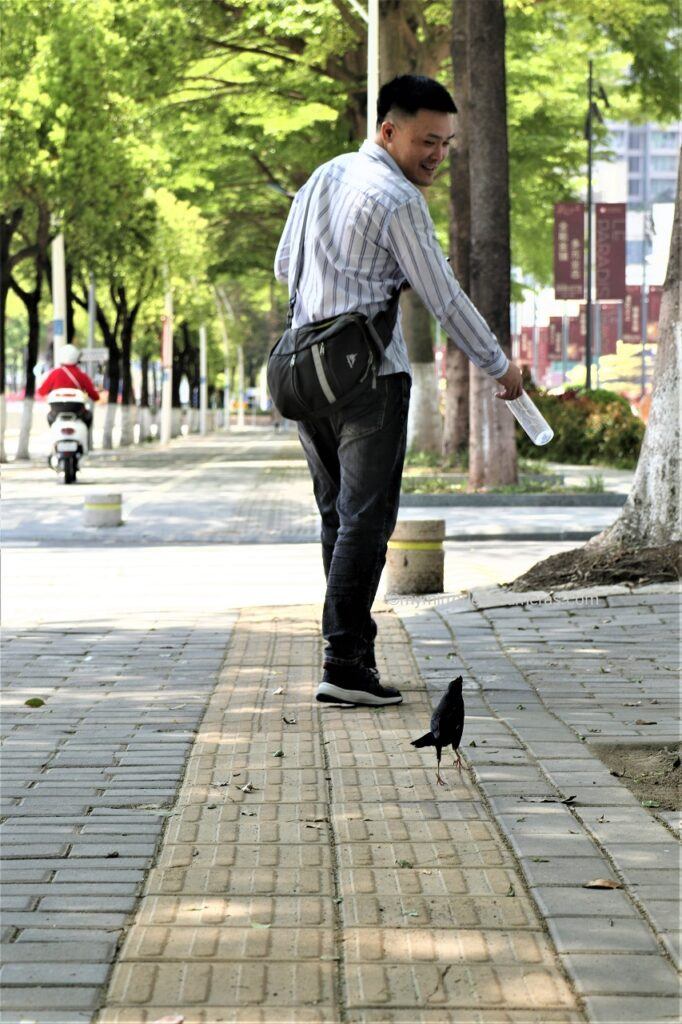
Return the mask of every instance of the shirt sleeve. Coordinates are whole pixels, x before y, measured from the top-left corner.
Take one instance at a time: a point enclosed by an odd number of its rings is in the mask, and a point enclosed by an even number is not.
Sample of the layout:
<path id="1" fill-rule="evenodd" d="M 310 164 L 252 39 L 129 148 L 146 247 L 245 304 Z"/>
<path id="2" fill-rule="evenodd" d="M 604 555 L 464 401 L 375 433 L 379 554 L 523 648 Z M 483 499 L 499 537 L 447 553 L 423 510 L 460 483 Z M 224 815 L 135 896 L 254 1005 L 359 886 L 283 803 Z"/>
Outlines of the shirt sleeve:
<path id="1" fill-rule="evenodd" d="M 277 248 L 274 265 L 274 274 L 277 281 L 284 283 L 288 283 L 289 266 L 290 262 L 292 230 L 298 209 L 299 202 L 300 190 L 294 197 L 284 229 Z"/>
<path id="2" fill-rule="evenodd" d="M 50 382 L 54 372 L 52 369 L 43 379 L 37 390 L 39 395 L 46 396 L 52 389 Z"/>
<path id="3" fill-rule="evenodd" d="M 417 197 L 401 205 L 392 215 L 385 230 L 385 242 L 408 281 L 447 334 L 475 365 L 496 379 L 506 374 L 509 363 L 495 336 L 456 279 L 437 241 L 434 226 L 423 199 Z"/>
<path id="4" fill-rule="evenodd" d="M 99 395 L 90 378 L 86 373 L 78 368 L 76 368 L 78 372 L 76 375 L 78 380 L 82 385 L 83 389 L 87 392 L 88 396 L 94 401 L 99 401 Z"/>

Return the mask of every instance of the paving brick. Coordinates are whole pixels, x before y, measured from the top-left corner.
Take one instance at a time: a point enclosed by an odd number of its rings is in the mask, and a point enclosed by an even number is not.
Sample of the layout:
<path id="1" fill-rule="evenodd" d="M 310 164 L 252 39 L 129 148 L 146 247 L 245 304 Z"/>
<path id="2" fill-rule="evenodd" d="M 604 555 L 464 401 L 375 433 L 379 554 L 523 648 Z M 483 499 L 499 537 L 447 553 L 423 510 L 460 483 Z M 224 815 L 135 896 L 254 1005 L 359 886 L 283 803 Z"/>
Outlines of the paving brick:
<path id="1" fill-rule="evenodd" d="M 0 949 L 0 961 L 6 964 L 15 963 L 64 962 L 70 961 L 86 963 L 108 961 L 115 948 L 115 942 L 53 942 L 45 943 L 35 942 L 17 941 L 12 943 L 3 943 Z"/>
<path id="2" fill-rule="evenodd" d="M 656 955 L 604 953 L 572 953 L 561 956 L 578 991 L 586 995 L 632 995 L 636 994 L 670 996 L 678 994 L 679 988 L 677 974 L 667 961 Z"/>
<path id="3" fill-rule="evenodd" d="M 573 998 L 569 988 L 557 973 L 535 965 L 527 967 L 451 963 L 443 966 L 432 964 L 407 964 L 347 965 L 347 998 L 349 1008 L 375 1006 L 455 1007 L 473 1005 L 506 1008 L 556 1008 L 573 1006 Z"/>
<path id="4" fill-rule="evenodd" d="M 340 905 L 341 916 L 345 927 L 368 927 L 423 928 L 427 926 L 435 928 L 473 928 L 488 929 L 527 928 L 537 926 L 532 904 L 520 894 L 513 897 L 458 896 L 448 895 L 431 896 L 417 895 L 401 897 L 382 895 L 344 896 Z"/>
<path id="5" fill-rule="evenodd" d="M 3 993 L 3 1011 L 6 1015 L 11 1011 L 24 1011 L 19 1021 L 23 1019 L 24 1013 L 35 1010 L 45 1010 L 54 1015 L 55 1023 L 69 1019 L 56 1012 L 62 1010 L 94 1010 L 98 1005 L 100 989 L 96 987 L 64 986 L 48 986 L 34 985 L 30 986 L 7 987 Z M 18 1024 L 16 1017 L 12 1024 Z"/>
<path id="6" fill-rule="evenodd" d="M 578 953 L 592 952 L 596 953 L 623 952 L 658 953 L 658 945 L 651 929 L 637 917 L 633 915 L 626 918 L 606 917 L 599 919 L 592 918 L 588 921 L 583 917 L 564 917 L 548 918 L 548 928 L 559 953 L 573 952 Z"/>
<path id="7" fill-rule="evenodd" d="M 183 1016 L 187 1024 L 215 1024 L 219 1021 L 223 1024 L 290 1024 L 286 1017 L 271 1006 L 264 1007 L 252 1006 L 239 1007 L 231 1006 L 212 1006 L 208 1008 L 174 1004 L 169 1006 L 157 1004 L 153 1006 L 139 1006 L 132 1009 L 117 1007 L 108 1007 L 101 1011 L 97 1019 L 98 1024 L 150 1024 L 168 1016 Z M 338 1024 L 338 1012 L 334 1009 L 318 1005 L 313 1008 L 300 1006 L 295 1007 L 295 1024 Z"/>
<path id="8" fill-rule="evenodd" d="M 107 963 L 102 964 L 67 961 L 61 962 L 41 962 L 35 963 L 19 962 L 9 963 L 0 968 L 0 983 L 7 989 L 14 985 L 72 985 L 77 986 L 98 985 L 104 982 L 109 972 L 109 967 Z"/>
<path id="9" fill-rule="evenodd" d="M 239 922 L 235 917 L 228 922 L 233 927 L 215 927 L 205 924 L 198 928 L 175 924 L 170 927 L 159 927 L 136 925 L 129 932 L 118 960 L 172 960 L 191 962 L 203 960 L 219 961 L 262 960 L 275 961 L 332 960 L 335 955 L 334 933 L 331 928 L 311 927 L 272 927 L 257 920 Z"/>
<path id="10" fill-rule="evenodd" d="M 586 917 L 631 918 L 636 917 L 636 911 L 632 902 L 623 891 L 611 890 L 585 889 L 581 887 L 553 885 L 541 885 L 533 887 L 533 896 L 544 916 L 550 918 L 579 916 Z"/>
<path id="11" fill-rule="evenodd" d="M 621 996 L 616 997 L 610 996 L 590 996 L 586 998 L 585 1003 L 589 1019 L 597 1024 L 611 1024 L 615 1021 L 629 1022 L 627 1024 L 659 1024 L 659 1022 L 678 1022 L 680 1018 L 680 999 L 672 997 L 638 996 Z"/>
<path id="12" fill-rule="evenodd" d="M 285 963 L 269 962 L 253 963 L 248 961 L 237 963 L 191 963 L 187 965 L 170 963 L 119 963 L 114 971 L 108 995 L 109 1004 L 123 1003 L 129 1006 L 142 1006 L 146 1003 L 163 1003 L 173 1006 L 203 1007 L 231 1006 L 243 1008 L 248 1006 L 307 1007 L 333 1004 L 333 967 L 331 963 Z"/>
<path id="13" fill-rule="evenodd" d="M 374 928 L 346 929 L 343 941 L 345 962 L 350 963 L 439 963 L 443 964 L 456 963 L 534 964 L 553 965 L 553 950 L 542 932 L 505 931 L 456 928 L 440 929 L 401 928 Z"/>

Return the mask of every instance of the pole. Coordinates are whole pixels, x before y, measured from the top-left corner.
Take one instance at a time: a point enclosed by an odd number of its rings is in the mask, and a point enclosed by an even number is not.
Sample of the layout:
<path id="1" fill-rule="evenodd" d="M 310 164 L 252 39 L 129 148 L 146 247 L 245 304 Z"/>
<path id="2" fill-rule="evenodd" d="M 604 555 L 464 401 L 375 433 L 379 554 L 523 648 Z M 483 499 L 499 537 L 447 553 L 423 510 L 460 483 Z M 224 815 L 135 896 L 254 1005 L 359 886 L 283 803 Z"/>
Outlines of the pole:
<path id="1" fill-rule="evenodd" d="M 647 281 L 647 253 L 648 227 L 648 148 L 647 139 L 645 134 L 643 158 L 643 176 L 642 219 L 642 243 L 641 252 L 642 274 L 641 297 L 640 309 L 642 346 L 641 355 L 641 397 L 644 397 L 646 390 L 646 355 L 648 308 Z"/>
<path id="2" fill-rule="evenodd" d="M 567 360 L 568 338 L 568 317 L 565 311 L 565 302 L 564 305 L 564 311 L 562 315 L 562 375 L 563 379 L 561 383 L 565 384 L 567 375 Z"/>
<path id="3" fill-rule="evenodd" d="M 161 398 L 161 426 L 160 437 L 161 443 L 167 444 L 171 440 L 172 424 L 172 377 L 173 367 L 172 363 L 173 347 L 173 297 L 169 277 L 167 272 L 167 289 L 165 293 L 165 309 L 162 321 L 162 375 Z"/>
<path id="4" fill-rule="evenodd" d="M 597 302 L 594 308 L 595 318 L 594 324 L 595 336 L 595 352 L 596 374 L 596 387 L 600 388 L 600 372 L 601 344 L 601 303 Z"/>
<path id="5" fill-rule="evenodd" d="M 532 340 L 533 350 L 532 355 L 533 377 L 536 386 L 539 386 L 539 355 L 537 315 L 537 296 L 535 292 L 533 294 L 533 321 Z"/>
<path id="6" fill-rule="evenodd" d="M 587 119 L 588 169 L 587 224 L 587 279 L 586 320 L 586 344 L 585 348 L 586 374 L 585 388 L 589 391 L 591 387 L 592 333 L 592 196 L 592 117 L 593 63 L 591 58 L 588 63 L 589 68 L 588 81 L 588 110 Z"/>
<path id="7" fill-rule="evenodd" d="M 94 274 L 91 272 L 89 277 L 88 298 L 88 348 L 94 348 L 95 327 L 96 309 L 96 295 Z"/>
<path id="8" fill-rule="evenodd" d="M 216 303 L 216 307 L 221 328 L 224 350 L 224 377 L 223 402 L 223 429 L 230 430 L 230 353 L 229 338 L 226 319 L 226 310 L 228 303 L 225 294 L 221 288 L 216 287 L 214 290 Z"/>
<path id="9" fill-rule="evenodd" d="M 53 308 L 53 365 L 59 365 L 59 350 L 66 342 L 65 332 L 66 306 L 65 256 L 64 247 L 64 236 L 61 231 L 54 239 L 52 243 L 52 286 Z"/>
<path id="10" fill-rule="evenodd" d="M 367 140 L 373 140 L 376 133 L 377 102 L 379 87 L 379 5 L 378 0 L 368 0 L 367 14 L 368 18 L 367 53 Z"/>
<path id="11" fill-rule="evenodd" d="M 245 396 L 244 359 L 243 346 L 239 344 L 238 351 L 237 379 L 238 401 L 237 426 L 244 429 L 245 423 Z"/>
<path id="12" fill-rule="evenodd" d="M 200 435 L 205 435 L 207 431 L 207 402 L 208 398 L 207 389 L 207 340 L 206 327 L 202 324 L 199 329 L 200 353 L 200 388 L 199 392 L 200 414 L 200 425 L 199 429 Z"/>

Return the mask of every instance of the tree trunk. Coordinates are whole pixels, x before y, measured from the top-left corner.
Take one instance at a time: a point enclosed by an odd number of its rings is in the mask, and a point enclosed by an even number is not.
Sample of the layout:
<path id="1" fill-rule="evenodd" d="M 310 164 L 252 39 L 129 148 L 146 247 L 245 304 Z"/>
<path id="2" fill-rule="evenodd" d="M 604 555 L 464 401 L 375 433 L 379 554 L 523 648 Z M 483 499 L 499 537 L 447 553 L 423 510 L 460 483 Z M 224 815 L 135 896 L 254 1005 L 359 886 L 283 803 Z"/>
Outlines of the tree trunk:
<path id="1" fill-rule="evenodd" d="M 131 362 L 132 358 L 132 340 L 135 321 L 139 308 L 139 303 L 129 309 L 125 287 L 121 286 L 116 289 L 119 305 L 121 328 L 121 360 L 122 382 L 121 425 L 121 446 L 129 446 L 135 443 L 134 430 L 137 413 L 132 378 Z"/>
<path id="2" fill-rule="evenodd" d="M 407 450 L 441 453 L 441 419 L 437 402 L 437 381 L 433 350 L 431 315 L 413 291 L 409 290 L 403 296 L 401 302 L 403 331 L 411 340 L 411 362 L 413 378 L 407 432 Z"/>
<path id="3" fill-rule="evenodd" d="M 610 528 L 590 540 L 585 548 L 626 547 L 659 547 L 680 541 L 682 534 L 679 473 L 680 433 L 680 367 L 682 342 L 680 256 L 682 248 L 681 212 L 682 202 L 682 160 L 678 169 L 677 193 L 669 259 L 660 310 L 659 338 L 654 375 L 652 399 L 648 422 L 631 490 L 620 515 Z"/>
<path id="4" fill-rule="evenodd" d="M 120 381 L 120 355 L 118 347 L 110 333 L 111 341 L 107 346 L 109 351 L 108 368 L 108 393 L 103 438 L 103 449 L 110 449 L 114 447 L 113 439 L 118 403 L 118 396 Z"/>
<path id="5" fill-rule="evenodd" d="M 150 409 L 149 390 L 150 356 L 147 354 L 141 356 L 141 376 L 140 399 L 138 422 L 139 422 L 139 442 L 145 442 L 151 440 L 152 436 L 151 431 L 152 418 Z"/>
<path id="6" fill-rule="evenodd" d="M 467 43 L 467 14 L 468 0 L 452 0 L 452 30 L 451 51 L 454 80 L 454 99 L 459 112 L 456 122 L 456 136 L 450 159 L 450 253 L 454 273 L 465 293 L 470 295 L 470 252 L 471 238 L 468 116 L 469 98 L 468 91 L 469 83 Z M 443 454 L 456 456 L 465 454 L 469 441 L 469 359 L 448 336 L 446 343 L 446 374 L 445 417 L 443 435 Z"/>
<path id="7" fill-rule="evenodd" d="M 511 355 L 510 322 L 510 270 L 509 185 L 506 109 L 505 58 L 505 21 L 503 0 L 488 0 L 484 3 L 475 2 L 468 5 L 469 131 L 469 153 L 471 208 L 471 251 L 470 262 L 471 298 L 496 336 L 506 354 Z M 487 486 L 516 483 L 516 456 L 513 418 L 496 398 L 474 413 L 470 423 L 476 424 L 479 435 L 470 437 L 470 464 L 480 464 L 480 455 L 476 448 L 486 449 L 486 440 L 481 433 L 484 415 L 490 420 L 487 433 L 489 443 L 485 461 L 485 482 Z M 483 386 L 476 383 L 476 394 L 483 401 Z M 488 377 L 485 385 L 493 392 L 496 384 Z"/>
<path id="8" fill-rule="evenodd" d="M 0 463 L 7 461 L 5 446 L 6 418 L 6 400 L 5 396 L 6 384 L 6 308 L 12 268 L 24 256 L 20 253 L 11 258 L 10 253 L 12 237 L 18 228 L 23 216 L 23 208 L 17 207 L 9 214 L 0 213 Z"/>
<path id="9" fill-rule="evenodd" d="M 34 288 L 30 291 L 25 291 L 11 275 L 9 283 L 26 307 L 28 322 L 28 336 L 25 366 L 25 396 L 16 459 L 30 459 L 30 437 L 36 381 L 34 373 L 38 355 L 40 328 L 40 302 L 49 236 L 49 216 L 46 209 L 40 208 L 38 212 L 38 218 L 34 259 Z"/>
<path id="10" fill-rule="evenodd" d="M 442 445 L 442 425 L 438 401 L 438 385 L 429 313 L 415 294 L 408 290 L 401 299 L 402 327 L 411 366 L 413 378 L 408 425 L 408 448 L 440 453 Z M 379 5 L 379 46 L 380 82 L 385 83 L 398 74 L 415 73 L 433 75 L 437 73 L 442 56 L 444 34 L 434 30 L 439 37 L 440 47 L 435 37 L 430 40 L 423 14 L 423 4 L 415 0 L 384 0 Z"/>

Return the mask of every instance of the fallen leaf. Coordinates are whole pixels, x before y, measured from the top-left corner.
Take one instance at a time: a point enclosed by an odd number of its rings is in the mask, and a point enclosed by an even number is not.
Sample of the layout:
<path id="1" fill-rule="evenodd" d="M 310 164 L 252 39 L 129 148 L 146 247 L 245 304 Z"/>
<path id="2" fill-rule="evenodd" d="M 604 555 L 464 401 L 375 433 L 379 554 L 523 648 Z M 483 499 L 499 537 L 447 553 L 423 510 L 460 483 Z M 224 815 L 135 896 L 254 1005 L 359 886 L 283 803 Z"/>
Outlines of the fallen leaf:
<path id="1" fill-rule="evenodd" d="M 414 910 L 410 910 L 412 911 L 405 911 L 403 912 L 404 916 L 413 917 L 418 917 L 419 913 Z"/>
<path id="2" fill-rule="evenodd" d="M 282 758 L 285 756 L 283 750 L 279 749 L 278 750 L 274 752 L 273 756 L 278 758 Z"/>
<path id="3" fill-rule="evenodd" d="M 611 820 L 606 818 L 605 814 L 603 814 L 596 820 L 600 823 L 605 823 L 609 821 L 609 820 Z"/>
<path id="4" fill-rule="evenodd" d="M 215 809 L 217 808 L 217 804 L 209 804 L 211 805 L 207 805 L 207 809 Z"/>
<path id="5" fill-rule="evenodd" d="M 476 747 L 477 745 L 476 741 L 474 740 L 473 740 L 469 743 L 469 747 Z"/>
<path id="6" fill-rule="evenodd" d="M 399 860 L 395 862 L 399 867 L 404 868 L 413 868 L 413 863 L 408 860 Z"/>
<path id="7" fill-rule="evenodd" d="M 105 855 L 107 859 L 116 858 L 118 858 L 120 855 L 118 851 L 114 851 L 110 852 Z"/>
<path id="8" fill-rule="evenodd" d="M 525 705 L 521 704 L 517 704 L 516 709 L 519 710 L 523 710 L 525 709 Z"/>
<path id="9" fill-rule="evenodd" d="M 660 808 L 661 805 L 660 802 L 653 800 L 646 800 L 642 802 L 642 807 L 653 808 Z"/>
<path id="10" fill-rule="evenodd" d="M 251 922 L 251 927 L 255 929 L 268 929 L 272 926 L 269 923 Z"/>
<path id="11" fill-rule="evenodd" d="M 538 856 L 535 856 L 531 858 L 532 861 L 538 863 L 548 863 L 550 858 L 546 858 Z"/>
<path id="12" fill-rule="evenodd" d="M 320 817 L 307 817 L 304 821 L 311 822 L 326 822 L 329 820 L 325 815 Z M 364 821 L 372 820 L 368 818 Z"/>
<path id="13" fill-rule="evenodd" d="M 640 725 L 650 725 L 657 724 L 657 722 L 652 720 L 649 720 L 639 719 L 637 720 L 636 720 L 635 724 Z"/>
<path id="14" fill-rule="evenodd" d="M 560 802 L 567 805 L 573 802 L 577 799 L 577 795 L 571 795 L 560 801 Z"/>
<path id="15" fill-rule="evenodd" d="M 632 702 L 627 702 L 623 705 L 626 707 L 634 707 L 641 706 L 642 702 L 641 699 L 640 701 Z"/>
<path id="16" fill-rule="evenodd" d="M 321 830 L 323 826 L 311 823 L 306 823 L 304 827 L 308 828 L 313 829 Z"/>
<path id="17" fill-rule="evenodd" d="M 273 695 L 280 695 L 284 693 L 285 692 L 283 687 L 279 687 L 273 691 Z"/>
<path id="18" fill-rule="evenodd" d="M 282 719 L 282 720 L 285 724 L 290 725 L 297 724 L 297 720 L 294 718 L 289 719 L 285 716 L 283 714 Z"/>
<path id="19" fill-rule="evenodd" d="M 239 771 L 237 772 L 233 772 L 232 775 L 233 777 L 237 777 L 237 776 L 241 775 L 241 772 Z"/>
<path id="20" fill-rule="evenodd" d="M 30 698 L 24 702 L 25 706 L 35 708 L 43 706 L 46 702 L 40 698 Z"/>
<path id="21" fill-rule="evenodd" d="M 609 890 L 622 889 L 623 885 L 616 881 L 609 879 L 594 879 L 582 884 L 582 887 L 587 888 L 602 889 Z"/>
<path id="22" fill-rule="evenodd" d="M 251 782 L 247 782 L 243 787 L 239 787 L 242 792 L 246 793 L 250 793 L 254 791 L 254 787 L 252 783 Z"/>
<path id="23" fill-rule="evenodd" d="M 506 894 L 507 897 L 513 897 L 516 895 L 514 886 L 511 882 L 510 884 Z"/>
<path id="24" fill-rule="evenodd" d="M 605 674 L 609 674 L 611 673 L 611 669 L 607 667 L 603 666 L 601 666 L 600 671 Z"/>
<path id="25" fill-rule="evenodd" d="M 251 812 L 241 811 L 241 815 L 246 816 L 256 816 L 256 812 Z"/>

